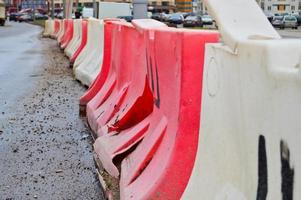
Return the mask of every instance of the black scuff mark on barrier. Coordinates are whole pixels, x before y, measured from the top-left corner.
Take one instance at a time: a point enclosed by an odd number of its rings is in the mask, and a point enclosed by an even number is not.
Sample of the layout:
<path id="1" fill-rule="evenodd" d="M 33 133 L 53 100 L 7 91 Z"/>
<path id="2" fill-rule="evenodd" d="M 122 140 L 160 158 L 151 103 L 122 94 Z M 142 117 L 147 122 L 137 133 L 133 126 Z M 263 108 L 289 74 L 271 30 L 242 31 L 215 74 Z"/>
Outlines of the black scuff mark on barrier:
<path id="1" fill-rule="evenodd" d="M 155 74 L 154 76 L 153 62 L 151 57 L 149 54 L 148 50 L 146 48 L 146 55 L 147 69 L 148 79 L 150 78 L 151 89 L 153 93 L 154 97 L 154 103 L 156 106 L 156 107 L 160 108 L 161 99 L 160 96 L 159 76 L 158 73 L 157 61 L 155 57 Z"/>
<path id="2" fill-rule="evenodd" d="M 157 65 L 157 61 L 156 63 L 156 92 L 157 96 L 155 97 L 155 101 L 154 101 L 156 106 L 159 108 L 160 108 L 160 100 L 161 102 L 160 96 L 160 92 L 159 79 Z"/>
<path id="3" fill-rule="evenodd" d="M 266 148 L 265 137 L 262 135 L 259 136 L 258 151 L 258 179 L 257 196 L 256 200 L 266 200 L 267 195 L 268 191 L 268 176 L 267 159 Z"/>
<path id="4" fill-rule="evenodd" d="M 146 58 L 147 72 L 148 79 L 150 82 L 149 76 L 150 78 L 149 64 L 149 56 L 147 48 L 146 49 Z"/>
<path id="5" fill-rule="evenodd" d="M 153 72 L 152 59 L 150 59 L 150 69 L 151 77 L 151 81 L 152 91 L 154 91 L 154 79 Z"/>
<path id="6" fill-rule="evenodd" d="M 294 168 L 291 167 L 290 160 L 290 151 L 286 142 L 282 140 L 280 142 L 280 148 L 281 168 L 281 174 L 282 180 L 281 185 L 282 199 L 285 200 L 293 200 L 293 196 L 294 176 Z"/>

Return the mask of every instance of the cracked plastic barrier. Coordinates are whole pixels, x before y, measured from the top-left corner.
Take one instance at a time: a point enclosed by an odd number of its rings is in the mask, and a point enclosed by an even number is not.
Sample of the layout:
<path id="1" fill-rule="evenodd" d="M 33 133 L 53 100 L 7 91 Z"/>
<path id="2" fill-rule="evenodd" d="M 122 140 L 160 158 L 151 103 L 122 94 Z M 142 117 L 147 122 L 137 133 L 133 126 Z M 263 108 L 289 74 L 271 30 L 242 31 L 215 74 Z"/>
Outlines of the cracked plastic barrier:
<path id="1" fill-rule="evenodd" d="M 148 72 L 149 81 L 154 97 L 154 111 L 148 116 L 150 124 L 143 139 L 137 146 L 135 150 L 131 153 L 122 161 L 121 168 L 120 186 L 121 190 L 121 199 L 180 199 L 188 181 L 194 163 L 197 146 L 201 97 L 202 76 L 203 72 L 204 51 L 206 43 L 213 43 L 218 41 L 218 34 L 215 32 L 201 31 L 195 31 L 168 28 L 159 30 L 152 30 L 148 32 L 147 46 Z"/>
<path id="2" fill-rule="evenodd" d="M 97 135 L 104 135 L 103 131 L 100 128 L 106 124 L 106 126 L 111 126 L 120 124 L 120 128 L 124 126 L 129 126 L 130 123 L 138 123 L 150 113 L 152 108 L 152 100 L 151 93 L 146 84 L 146 68 L 140 67 L 146 65 L 145 55 L 143 49 L 145 48 L 143 37 L 130 23 L 122 22 L 112 22 L 113 26 L 112 35 L 112 41 L 113 43 L 111 55 L 112 55 L 108 77 L 103 87 L 87 105 L 87 116 L 90 127 Z M 132 115 L 136 115 L 134 119 L 130 117 Z M 132 121 L 127 120 L 129 116 Z"/>
<path id="3" fill-rule="evenodd" d="M 73 24 L 74 28 L 73 36 L 69 43 L 66 47 L 64 51 L 67 57 L 71 58 L 80 45 L 82 36 L 82 20 L 80 19 L 78 19 L 73 21 L 74 25 Z"/>
<path id="4" fill-rule="evenodd" d="M 87 43 L 86 45 L 77 58 L 74 63 L 74 72 L 76 79 L 77 79 L 82 82 L 81 83 L 85 85 L 90 86 L 97 76 L 101 69 L 103 59 L 104 33 L 104 24 L 103 20 L 100 20 L 92 18 L 88 20 L 88 28 Z"/>
<path id="5" fill-rule="evenodd" d="M 87 110 L 88 121 L 92 129 L 96 130 L 99 136 L 94 145 L 96 151 L 106 170 L 113 176 L 118 177 L 120 172 L 114 162 L 114 158 L 122 156 L 120 184 L 121 190 L 121 199 L 179 199 L 184 190 L 189 178 L 193 165 L 197 148 L 198 132 L 201 97 L 202 75 L 205 43 L 218 42 L 218 36 L 217 32 L 201 31 L 192 31 L 169 28 L 161 25 L 157 26 L 154 20 L 133 20 L 134 27 L 120 22 L 112 32 L 112 39 L 115 43 L 112 47 L 112 63 L 121 67 L 111 74 L 98 94 L 88 103 Z M 110 111 L 105 110 L 99 114 L 107 113 L 107 119 L 95 118 L 93 111 L 102 107 L 107 108 L 113 107 Z M 113 86 L 113 91 L 106 96 L 106 91 Z M 119 61 L 120 57 L 125 58 L 125 64 Z M 123 55 L 124 49 L 133 51 Z M 123 69 L 122 73 L 118 73 L 119 69 Z M 138 103 L 143 98 L 143 104 Z M 117 88 L 117 81 L 121 83 Z M 185 152 L 182 148 L 188 148 Z M 150 109 L 146 113 L 145 109 Z"/>
<path id="6" fill-rule="evenodd" d="M 210 14 L 217 19 L 218 25 L 221 29 L 221 35 L 226 44 L 212 44 L 206 45 L 201 117 L 199 142 L 197 156 L 194 169 L 182 199 L 301 199 L 301 176 L 298 172 L 301 168 L 300 146 L 301 138 L 300 134 L 301 128 L 300 120 L 301 106 L 301 78 L 300 74 L 301 58 L 301 40 L 291 39 L 282 39 L 274 30 L 262 13 L 256 14 L 259 9 L 254 1 L 240 0 L 206 0 Z M 244 21 L 246 14 L 250 19 Z M 246 25 L 250 25 L 247 30 Z"/>

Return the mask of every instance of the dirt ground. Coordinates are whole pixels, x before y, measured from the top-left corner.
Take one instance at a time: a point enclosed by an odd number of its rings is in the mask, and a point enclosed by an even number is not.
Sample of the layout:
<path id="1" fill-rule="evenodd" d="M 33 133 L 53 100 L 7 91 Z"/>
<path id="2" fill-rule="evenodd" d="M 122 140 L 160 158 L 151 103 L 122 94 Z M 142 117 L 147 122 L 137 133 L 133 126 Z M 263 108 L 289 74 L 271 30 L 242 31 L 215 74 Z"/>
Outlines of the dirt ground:
<path id="1" fill-rule="evenodd" d="M 29 79 L 34 79 L 34 86 L 17 100 L 15 106 L 0 112 L 0 200 L 21 199 L 40 199 L 44 200 L 51 199 L 104 199 L 96 171 L 92 150 L 92 139 L 89 132 L 89 129 L 84 122 L 79 116 L 79 97 L 83 94 L 86 89 L 78 82 L 74 79 L 72 69 L 69 68 L 69 63 L 67 59 L 58 47 L 55 41 L 47 38 L 40 38 L 43 48 L 42 52 L 43 56 L 43 61 L 35 73 L 30 75 Z"/>

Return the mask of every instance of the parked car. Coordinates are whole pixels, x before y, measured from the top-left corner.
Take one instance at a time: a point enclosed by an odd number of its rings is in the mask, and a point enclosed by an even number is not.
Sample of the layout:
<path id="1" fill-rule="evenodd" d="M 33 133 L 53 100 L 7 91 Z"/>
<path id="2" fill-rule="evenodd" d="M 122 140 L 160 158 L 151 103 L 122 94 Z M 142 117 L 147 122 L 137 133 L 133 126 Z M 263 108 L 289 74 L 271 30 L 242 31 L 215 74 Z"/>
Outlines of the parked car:
<path id="1" fill-rule="evenodd" d="M 158 21 L 162 21 L 161 14 L 162 13 L 153 13 L 151 18 Z"/>
<path id="2" fill-rule="evenodd" d="M 172 24 L 182 24 L 184 20 L 184 19 L 183 15 L 179 13 L 174 13 L 176 14 L 171 14 L 168 19 L 168 22 Z"/>
<path id="3" fill-rule="evenodd" d="M 213 20 L 211 16 L 207 15 L 203 15 L 202 18 L 203 25 L 213 25 Z"/>
<path id="4" fill-rule="evenodd" d="M 18 17 L 18 21 L 20 22 L 24 22 L 33 21 L 32 15 L 31 15 L 27 13 L 24 13 Z"/>
<path id="5" fill-rule="evenodd" d="M 202 17 L 200 16 L 189 16 L 185 18 L 184 21 L 183 26 L 186 27 L 201 27 L 203 26 Z"/>
<path id="6" fill-rule="evenodd" d="M 296 17 L 291 15 L 288 15 L 284 16 L 282 25 L 279 27 L 282 29 L 287 28 L 298 29 L 298 22 Z"/>
<path id="7" fill-rule="evenodd" d="M 126 20 L 127 22 L 131 22 L 133 20 L 133 16 L 118 16 L 117 18 Z"/>
<path id="8" fill-rule="evenodd" d="M 301 16 L 297 14 L 293 14 L 293 17 L 294 15 L 297 19 L 298 25 L 299 27 L 301 24 Z"/>
<path id="9" fill-rule="evenodd" d="M 63 19 L 63 12 L 56 12 L 54 15 L 54 17 L 59 19 Z"/>
<path id="10" fill-rule="evenodd" d="M 168 22 L 168 21 L 170 14 L 162 13 L 161 14 L 161 21 L 164 22 Z"/>
<path id="11" fill-rule="evenodd" d="M 274 16 L 271 14 L 266 14 L 266 16 L 270 23 L 272 23 L 273 19 Z"/>
<path id="12" fill-rule="evenodd" d="M 38 20 L 47 20 L 48 18 L 48 16 L 40 13 L 35 13 L 35 19 Z"/>
<path id="13" fill-rule="evenodd" d="M 9 21 L 17 21 L 17 19 L 20 15 L 20 13 L 18 13 L 12 12 L 14 13 L 10 13 L 9 17 Z"/>
<path id="14" fill-rule="evenodd" d="M 284 16 L 276 15 L 275 15 L 272 21 L 272 25 L 276 28 L 278 28 L 282 27 L 283 21 Z"/>

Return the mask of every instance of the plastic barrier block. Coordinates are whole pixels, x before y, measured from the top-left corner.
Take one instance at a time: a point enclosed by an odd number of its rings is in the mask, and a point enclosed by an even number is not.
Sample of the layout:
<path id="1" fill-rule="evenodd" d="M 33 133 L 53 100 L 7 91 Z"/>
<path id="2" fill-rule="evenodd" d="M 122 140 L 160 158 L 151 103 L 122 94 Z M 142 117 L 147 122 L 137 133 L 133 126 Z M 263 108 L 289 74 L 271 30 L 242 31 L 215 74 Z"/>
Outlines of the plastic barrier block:
<path id="1" fill-rule="evenodd" d="M 71 19 L 67 19 L 67 25 L 63 36 L 59 44 L 60 44 L 60 48 L 63 49 L 66 47 L 72 38 L 73 36 L 73 20 Z"/>
<path id="2" fill-rule="evenodd" d="M 205 72 L 206 76 L 204 80 L 201 128 L 197 158 L 191 179 L 184 195 L 185 199 L 201 198 L 216 199 L 222 199 L 226 197 L 233 197 L 230 199 L 280 199 L 284 196 L 289 196 L 293 199 L 301 199 L 301 194 L 299 181 L 301 176 L 296 173 L 300 169 L 301 161 L 299 154 L 301 137 L 298 133 L 301 128 L 298 116 L 301 110 L 300 76 L 301 56 L 301 40 L 251 40 L 238 43 L 236 52 L 230 52 L 227 46 L 217 45 L 208 45 L 206 49 L 206 59 Z"/>
<path id="3" fill-rule="evenodd" d="M 99 93 L 90 101 L 96 106 L 107 108 L 112 105 L 106 101 L 118 103 L 118 111 L 113 113 L 106 123 L 97 126 L 99 136 L 94 145 L 97 154 L 106 170 L 113 176 L 118 177 L 119 172 L 114 162 L 115 156 L 130 154 L 122 161 L 120 182 L 121 192 L 121 199 L 179 199 L 184 191 L 189 179 L 193 166 L 197 149 L 199 130 L 199 123 L 204 55 L 205 44 L 217 42 L 219 38 L 217 32 L 199 31 L 189 31 L 164 27 L 153 28 L 143 25 L 148 22 L 152 24 L 153 20 L 134 21 L 135 29 L 124 25 L 116 29 L 118 34 L 112 36 L 119 51 L 125 46 L 129 45 L 128 51 L 133 48 L 143 57 L 135 55 L 136 61 L 141 67 L 132 66 L 131 72 L 138 76 L 146 77 L 146 82 L 140 81 L 140 86 L 135 83 L 134 87 L 142 87 L 144 92 L 150 90 L 152 95 L 150 100 L 148 94 L 140 92 L 140 96 L 135 97 L 144 98 L 152 103 L 150 111 L 144 112 L 149 107 L 148 102 L 143 103 L 144 108 L 138 103 L 131 104 L 126 102 L 132 102 L 133 96 L 128 95 L 132 79 L 123 83 L 119 91 L 125 87 L 127 91 L 121 103 L 117 100 L 109 97 L 104 101 L 100 98 L 100 106 L 93 102 Z M 90 126 L 93 121 L 89 121 L 91 112 L 89 102 L 87 106 L 87 115 Z M 120 54 L 114 50 L 112 45 L 112 60 Z M 131 110 L 136 110 L 138 114 L 143 114 L 140 120 L 136 121 L 138 115 Z M 131 57 L 127 56 L 128 65 L 123 68 L 131 66 Z M 112 93 L 114 97 L 118 96 L 118 92 Z M 144 61 L 140 63 L 139 59 L 144 57 Z M 133 105 L 129 110 L 126 105 Z M 121 38 L 127 38 L 124 42 Z M 124 109 L 128 111 L 123 114 Z M 122 75 L 128 70 L 124 70 Z M 119 78 L 115 78 L 117 83 Z"/>
<path id="4" fill-rule="evenodd" d="M 54 20 L 48 19 L 50 20 L 46 20 L 45 23 L 45 29 L 43 33 L 43 37 L 49 37 L 53 34 L 54 30 Z"/>
<path id="5" fill-rule="evenodd" d="M 64 37 L 66 30 L 67 32 L 68 25 L 68 21 L 69 20 L 65 19 L 63 20 L 62 21 L 62 22 L 59 33 L 58 32 L 57 41 L 59 45 Z"/>
<path id="6" fill-rule="evenodd" d="M 301 40 L 291 39 L 252 37 L 240 41 L 239 31 L 232 35 L 236 43 L 236 49 L 229 48 L 233 43 L 219 44 L 211 44 L 206 46 L 206 58 L 205 62 L 202 101 L 201 126 L 197 157 L 193 171 L 182 199 L 301 199 L 300 183 L 301 176 L 298 172 L 301 166 L 300 147 L 301 137 L 299 133 L 301 129 L 300 118 L 301 106 L 300 77 L 301 55 Z M 254 3 L 246 8 L 251 9 L 258 5 L 253 1 L 246 1 L 228 0 L 228 6 L 223 7 L 223 13 L 229 14 L 220 19 L 221 24 L 246 14 L 238 13 L 230 5 L 237 6 L 243 3 Z M 209 0 L 209 4 L 211 15 L 221 15 L 219 4 L 214 0 Z M 254 17 L 250 24 L 260 23 L 267 20 L 262 14 L 262 18 Z M 228 33 L 221 32 L 222 39 L 228 37 Z M 251 35 L 253 30 L 245 30 L 247 35 Z M 240 30 L 245 25 L 239 25 L 236 30 Z"/>
<path id="7" fill-rule="evenodd" d="M 223 36 L 223 40 L 234 52 L 239 41 L 243 41 L 251 39 L 279 39 L 281 38 L 277 32 L 273 27 L 264 14 L 256 1 L 244 0 L 230 0 L 230 4 L 228 0 L 204 0 L 204 3 L 212 17 L 215 19 L 218 26 L 220 32 Z"/>
<path id="8" fill-rule="evenodd" d="M 75 60 L 76 60 L 78 56 L 84 48 L 86 46 L 87 40 L 87 21 L 82 19 L 81 24 L 82 22 L 81 27 L 82 28 L 79 41 L 80 41 L 80 44 L 73 54 L 70 58 L 70 62 L 72 66 Z"/>
<path id="9" fill-rule="evenodd" d="M 89 101 L 101 90 L 108 76 L 109 71 L 110 67 L 111 57 L 111 52 L 112 40 L 111 42 L 112 34 L 112 24 L 110 21 L 106 21 L 104 27 L 104 48 L 103 61 L 101 69 L 101 71 L 97 76 L 95 80 L 91 85 L 87 91 L 80 99 L 80 115 L 82 116 L 86 116 L 86 106 Z"/>
<path id="10" fill-rule="evenodd" d="M 60 20 L 54 20 L 54 31 L 52 35 L 51 33 L 51 38 L 57 38 L 58 35 L 60 31 L 62 21 Z"/>
<path id="11" fill-rule="evenodd" d="M 69 43 L 66 47 L 64 51 L 67 57 L 69 58 L 73 55 L 80 45 L 81 41 L 82 33 L 82 21 L 81 19 L 77 19 L 73 21 L 74 25 L 73 30 L 73 36 Z"/>
<path id="12" fill-rule="evenodd" d="M 59 46 L 63 49 L 65 49 L 69 43 L 72 39 L 73 38 L 74 26 L 74 21 L 70 19 L 69 21 L 68 19 L 68 28 L 65 34 L 65 36 L 61 43 L 61 46 Z"/>
<path id="13" fill-rule="evenodd" d="M 121 192 L 121 199 L 180 199 L 181 196 L 188 182 L 194 163 L 198 142 L 201 99 L 205 44 L 217 42 L 219 38 L 217 32 L 175 30 L 167 29 L 165 30 L 157 30 L 150 32 L 148 41 L 149 63 L 154 63 L 154 65 L 148 64 L 150 83 L 153 91 L 155 108 L 151 116 L 150 125 L 148 130 L 144 138 L 130 155 L 122 161 L 120 182 Z"/>
<path id="14" fill-rule="evenodd" d="M 90 86 L 93 81 L 94 81 L 101 69 L 102 62 L 103 58 L 104 34 L 104 22 L 101 20 L 93 19 L 89 19 L 88 22 L 88 34 L 87 43 L 84 49 L 78 57 L 75 62 L 73 67 L 75 76 L 81 83 L 85 85 Z"/>
<path id="15" fill-rule="evenodd" d="M 140 66 L 146 66 L 144 36 L 137 31 L 131 24 L 123 22 L 112 22 L 114 25 L 112 32 L 113 43 L 112 50 L 111 64 L 107 80 L 102 88 L 88 104 L 87 107 L 87 116 L 89 124 L 92 130 L 99 135 L 103 135 L 104 134 L 100 128 L 105 125 L 109 127 L 111 131 L 120 131 L 140 122 L 142 120 L 152 111 L 152 97 L 150 89 L 146 83 L 147 69 Z"/>

